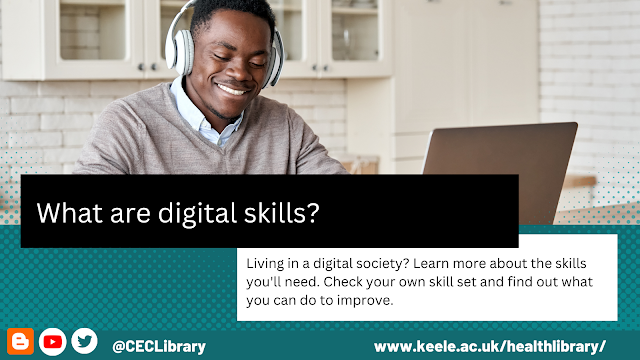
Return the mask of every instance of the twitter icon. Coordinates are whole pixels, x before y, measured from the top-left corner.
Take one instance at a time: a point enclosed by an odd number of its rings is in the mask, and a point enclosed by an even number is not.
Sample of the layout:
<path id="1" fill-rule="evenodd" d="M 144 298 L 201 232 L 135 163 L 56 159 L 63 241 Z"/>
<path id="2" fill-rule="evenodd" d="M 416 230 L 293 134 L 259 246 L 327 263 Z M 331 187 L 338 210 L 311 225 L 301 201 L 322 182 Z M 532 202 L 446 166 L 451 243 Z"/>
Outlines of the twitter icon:
<path id="1" fill-rule="evenodd" d="M 74 332 L 71 338 L 71 343 L 73 347 L 78 353 L 83 354 L 88 354 L 94 351 L 98 343 L 98 339 L 94 331 L 88 328 L 81 328 Z"/>
<path id="2" fill-rule="evenodd" d="M 78 338 L 79 347 L 84 348 L 86 348 L 91 342 L 92 336 L 88 335 L 86 335 L 85 338 L 79 337 Z"/>

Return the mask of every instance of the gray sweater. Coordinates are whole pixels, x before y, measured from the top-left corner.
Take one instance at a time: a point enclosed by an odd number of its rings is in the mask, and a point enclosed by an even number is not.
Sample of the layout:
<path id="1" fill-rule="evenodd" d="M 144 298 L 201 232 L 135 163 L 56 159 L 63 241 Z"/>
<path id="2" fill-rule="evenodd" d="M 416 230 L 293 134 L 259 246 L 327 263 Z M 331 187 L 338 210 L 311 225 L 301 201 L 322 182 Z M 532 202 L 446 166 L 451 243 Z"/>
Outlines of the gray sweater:
<path id="1" fill-rule="evenodd" d="M 319 139 L 301 117 L 286 105 L 260 96 L 256 97 L 245 111 L 244 119 L 238 129 L 222 148 L 212 143 L 192 128 L 177 110 L 175 97 L 170 91 L 170 83 L 165 83 L 115 101 L 107 106 L 94 125 L 74 169 L 73 174 L 349 174 L 340 162 L 329 157 L 326 148 L 319 143 Z"/>

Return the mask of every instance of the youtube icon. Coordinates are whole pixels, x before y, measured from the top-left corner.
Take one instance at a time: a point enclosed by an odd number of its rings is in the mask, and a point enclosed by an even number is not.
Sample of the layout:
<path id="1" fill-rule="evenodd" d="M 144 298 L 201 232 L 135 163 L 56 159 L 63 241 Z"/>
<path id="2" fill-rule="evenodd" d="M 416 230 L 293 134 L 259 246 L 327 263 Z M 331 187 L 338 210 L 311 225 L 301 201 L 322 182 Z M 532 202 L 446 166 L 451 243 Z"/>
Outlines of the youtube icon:
<path id="1" fill-rule="evenodd" d="M 44 348 L 51 349 L 58 349 L 62 347 L 62 337 L 59 335 L 47 335 L 49 336 L 45 336 L 43 340 L 43 344 Z"/>
<path id="2" fill-rule="evenodd" d="M 41 333 L 39 338 L 39 342 L 40 350 L 45 354 L 49 356 L 57 356 L 61 354 L 65 349 L 67 344 L 67 340 L 64 332 L 59 329 L 55 328 L 48 328 Z"/>

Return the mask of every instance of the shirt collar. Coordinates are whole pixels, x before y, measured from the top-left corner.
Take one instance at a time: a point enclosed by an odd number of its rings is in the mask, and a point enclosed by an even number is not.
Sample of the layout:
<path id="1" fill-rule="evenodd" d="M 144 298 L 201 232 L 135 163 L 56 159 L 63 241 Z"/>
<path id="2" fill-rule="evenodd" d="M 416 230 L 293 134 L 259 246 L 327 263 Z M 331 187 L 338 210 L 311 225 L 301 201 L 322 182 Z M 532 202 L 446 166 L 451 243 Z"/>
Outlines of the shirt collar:
<path id="1" fill-rule="evenodd" d="M 207 128 L 213 130 L 203 114 L 193 103 L 187 95 L 182 85 L 183 81 L 183 76 L 181 75 L 174 80 L 170 90 L 175 97 L 178 111 L 194 130 L 199 131 L 201 126 L 205 126 Z M 239 119 L 233 124 L 234 128 L 234 132 L 237 131 L 244 117 L 244 110 Z"/>

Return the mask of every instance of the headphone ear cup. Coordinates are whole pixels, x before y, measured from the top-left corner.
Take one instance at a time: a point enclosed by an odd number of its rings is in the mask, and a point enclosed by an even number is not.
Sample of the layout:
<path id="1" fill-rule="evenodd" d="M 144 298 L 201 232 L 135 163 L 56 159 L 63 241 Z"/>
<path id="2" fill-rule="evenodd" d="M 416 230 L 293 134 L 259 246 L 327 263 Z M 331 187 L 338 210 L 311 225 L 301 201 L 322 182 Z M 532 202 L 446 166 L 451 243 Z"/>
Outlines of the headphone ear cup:
<path id="1" fill-rule="evenodd" d="M 269 88 L 271 84 L 271 80 L 273 76 L 274 70 L 276 63 L 276 57 L 275 53 L 276 49 L 272 48 L 272 55 L 269 60 L 269 64 L 267 70 L 267 75 L 265 79 L 265 83 L 263 85 L 263 89 Z"/>
<path id="2" fill-rule="evenodd" d="M 176 68 L 177 72 L 181 75 L 187 75 L 191 73 L 193 68 L 194 50 L 194 43 L 190 31 L 186 30 L 180 30 L 176 35 L 175 39 L 177 47 L 177 55 Z"/>
<path id="3" fill-rule="evenodd" d="M 169 35 L 166 40 L 165 47 L 165 57 L 167 64 L 167 68 L 171 69 L 175 68 L 176 62 L 176 44 L 173 36 L 169 37 Z"/>
<path id="4" fill-rule="evenodd" d="M 284 45 L 279 31 L 275 28 L 274 39 L 272 46 L 272 52 L 273 56 L 270 60 L 270 65 L 269 72 L 268 81 L 264 88 L 274 87 L 279 81 L 284 63 L 285 57 Z"/>
<path id="5" fill-rule="evenodd" d="M 187 67 L 187 71 L 185 75 L 188 75 L 192 73 L 194 61 L 194 47 L 195 47 L 193 39 L 191 34 L 190 31 L 185 31 L 186 34 L 188 39 L 187 43 L 188 47 L 188 51 L 187 52 L 188 56 Z"/>

